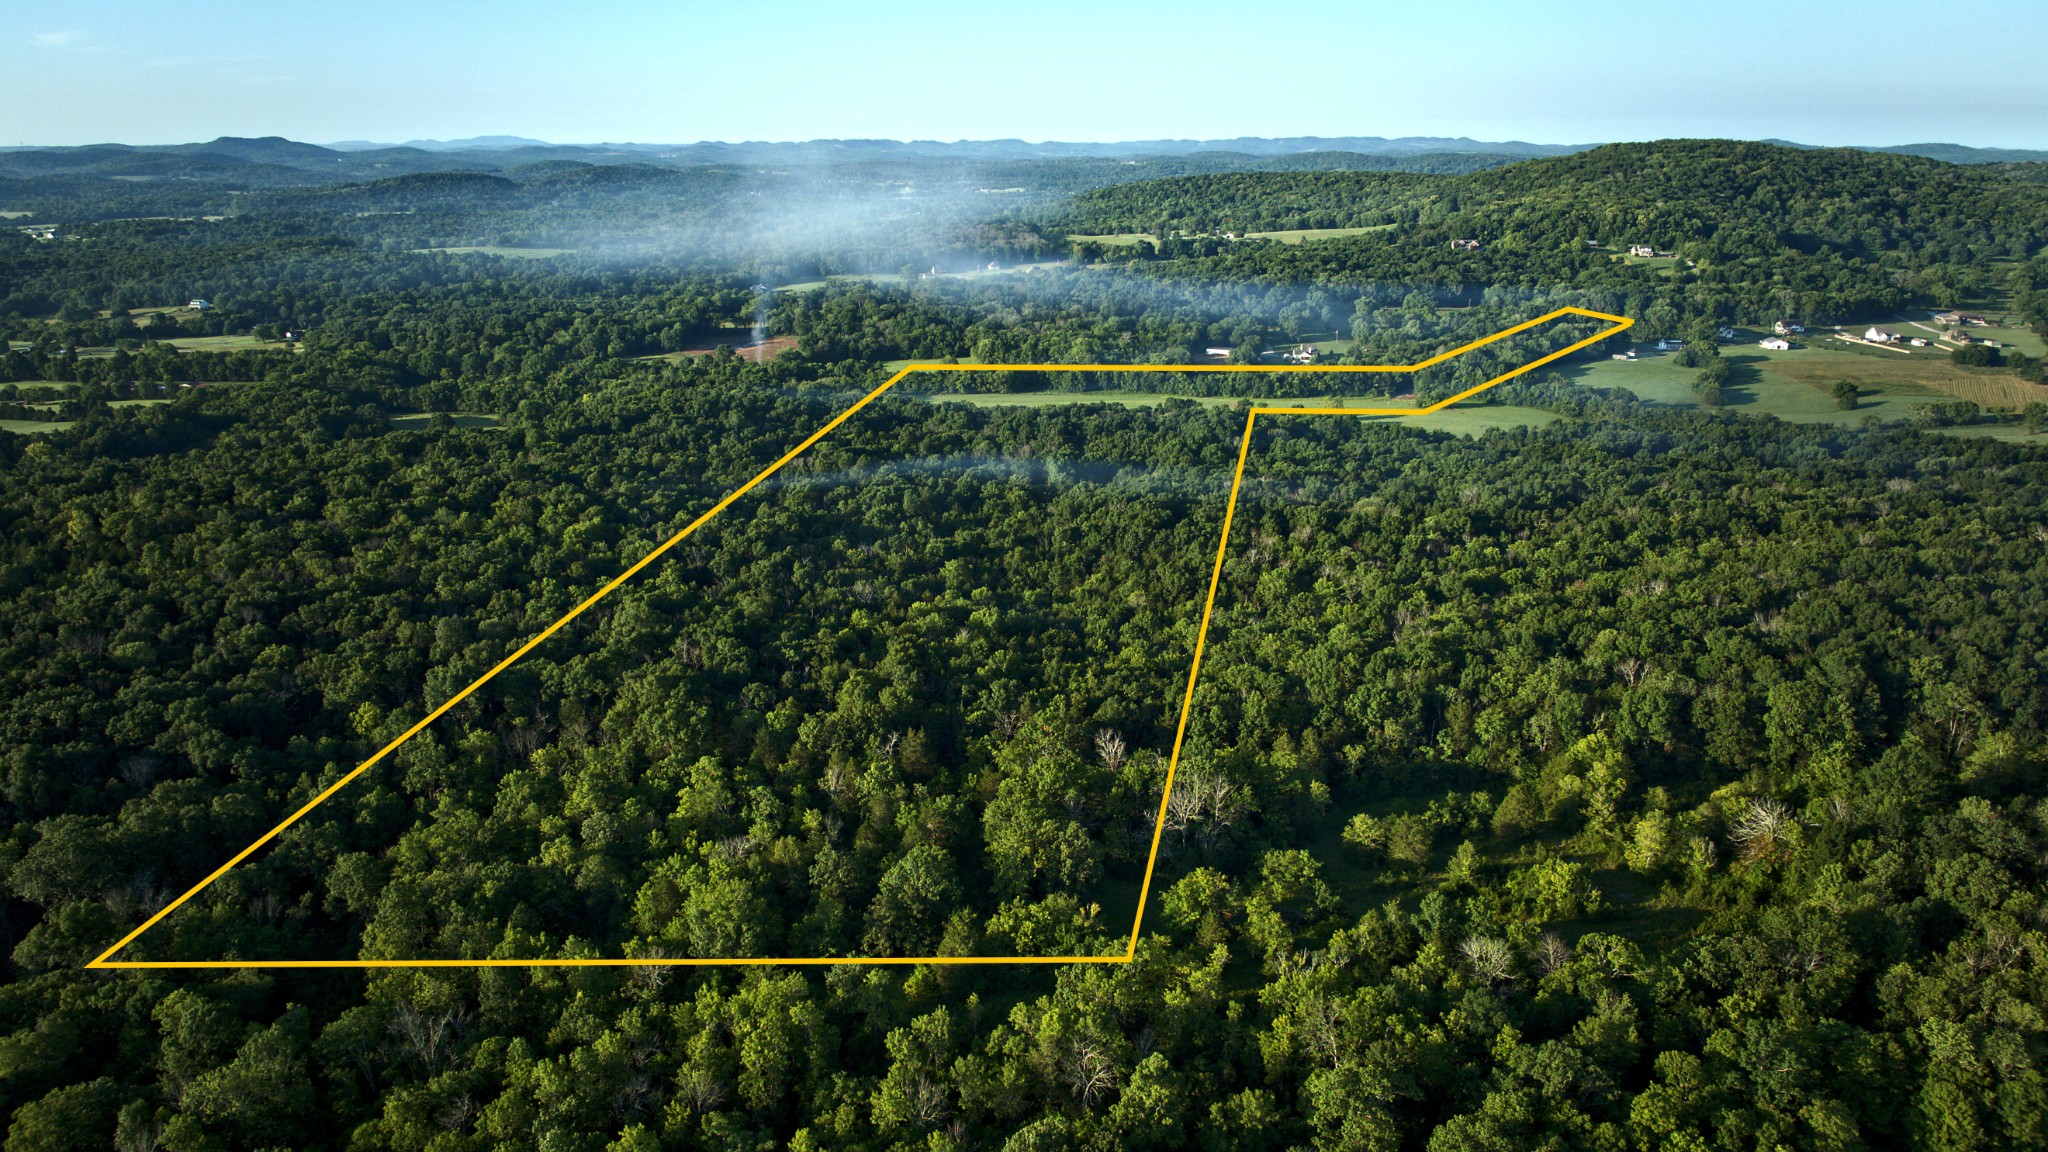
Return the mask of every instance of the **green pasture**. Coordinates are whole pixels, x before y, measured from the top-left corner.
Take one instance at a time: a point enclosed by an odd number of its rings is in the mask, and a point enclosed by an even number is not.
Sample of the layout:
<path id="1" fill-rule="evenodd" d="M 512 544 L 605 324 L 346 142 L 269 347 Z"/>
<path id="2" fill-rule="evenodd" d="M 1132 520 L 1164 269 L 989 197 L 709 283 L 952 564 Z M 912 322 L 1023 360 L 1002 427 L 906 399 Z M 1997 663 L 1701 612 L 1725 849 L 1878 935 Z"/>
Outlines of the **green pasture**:
<path id="1" fill-rule="evenodd" d="M 205 352 L 222 352 L 252 350 L 291 350 L 294 346 L 286 342 L 265 340 L 252 335 L 221 335 L 217 336 L 179 337 L 162 341 L 182 351 Z"/>
<path id="2" fill-rule="evenodd" d="M 1755 415 L 1773 415 L 1789 421 L 1857 424 L 1872 415 L 1888 420 L 1908 419 L 1916 406 L 1943 399 L 1967 399 L 1990 408 L 2015 408 L 2028 400 L 2037 386 L 2026 385 L 2006 372 L 1969 370 L 1955 366 L 1943 355 L 1904 356 L 1869 350 L 1855 350 L 1823 337 L 1788 351 L 1769 351 L 1739 344 L 1723 348 L 1723 356 L 1735 369 L 1733 383 L 1723 391 L 1728 410 Z M 1632 362 L 1598 361 L 1566 370 L 1577 382 L 1600 389 L 1622 388 L 1650 403 L 1680 407 L 1699 407 L 1691 386 L 1697 372 L 1677 365 L 1675 356 L 1651 355 Z M 1862 394 L 1855 410 L 1837 408 L 1830 390 L 1837 379 L 1855 382 Z"/>

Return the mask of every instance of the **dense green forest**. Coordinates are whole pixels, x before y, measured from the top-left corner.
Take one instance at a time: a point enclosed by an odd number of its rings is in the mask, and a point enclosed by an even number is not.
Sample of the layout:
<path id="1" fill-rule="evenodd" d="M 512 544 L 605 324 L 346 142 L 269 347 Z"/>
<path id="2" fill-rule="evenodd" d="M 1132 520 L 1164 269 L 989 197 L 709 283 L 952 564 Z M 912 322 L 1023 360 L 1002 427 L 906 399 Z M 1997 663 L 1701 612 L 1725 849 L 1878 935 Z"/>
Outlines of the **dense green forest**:
<path id="1" fill-rule="evenodd" d="M 1387 231 L 1311 245 L 1233 244 L 1207 256 L 1164 265 L 1166 275 L 1314 282 L 1334 279 L 1555 289 L 1566 285 L 1642 305 L 1626 309 L 1662 336 L 1690 314 L 1753 323 L 1794 315 L 1828 323 L 1854 320 L 1923 299 L 1947 308 L 2005 283 L 2048 242 L 2048 191 L 1999 173 L 1911 157 L 1701 141 L 1611 146 L 1454 178 L 1362 173 L 1226 174 L 1108 187 L 1076 196 L 1061 221 L 1073 233 L 1153 231 L 1162 257 L 1197 243 L 1174 233 L 1392 225 Z M 1677 268 L 1623 263 L 1622 252 L 1638 244 L 1677 256 Z M 1452 240 L 1478 240 L 1476 252 L 1452 248 Z"/>
<path id="2" fill-rule="evenodd" d="M 1807 425 L 1658 406 L 1542 373 L 1495 390 L 1556 420 L 1464 438 L 1358 418 L 1260 418 L 1173 795 L 1163 785 L 1247 403 L 973 407 L 898 387 L 128 947 L 122 960 L 632 958 L 623 967 L 91 972 L 81 966 L 910 358 L 1160 365 L 1141 377 L 1060 373 L 1051 383 L 1221 397 L 1322 395 L 1302 382 L 1171 374 L 1207 347 L 1329 339 L 1331 361 L 1409 362 L 1567 303 L 1626 312 L 1651 334 L 1711 331 L 1756 309 L 1856 310 L 1999 297 L 2048 328 L 2047 216 L 2034 183 L 1912 158 L 1688 142 L 1603 149 L 1469 174 L 1189 176 L 957 218 L 945 243 L 999 262 L 1015 237 L 1161 229 L 1137 258 L 994 277 L 778 286 L 834 266 L 888 273 L 929 246 L 760 231 L 733 247 L 623 245 L 540 260 L 411 251 L 482 221 L 552 228 L 527 181 L 487 173 L 269 190 L 229 219 L 85 221 L 71 240 L 0 236 L 0 402 L 55 431 L 0 435 L 0 1098 L 7 1151 L 871 1149 L 2025 1149 L 2048 1141 L 2048 795 L 2048 458 L 2038 446 L 1888 424 Z M 1133 961 L 1106 966 L 664 967 L 666 957 L 1063 955 L 1125 948 L 1162 800 L 1167 825 Z M 1416 378 L 1347 378 L 1338 387 L 1444 396 L 1594 330 L 1561 323 Z M 1176 256 L 1171 232 L 1364 222 L 1396 229 L 1297 245 L 1235 240 Z M 1674 247 L 1689 269 L 1624 264 L 1584 241 Z M 669 188 L 663 218 L 715 220 L 723 192 Z M 689 350 L 767 338 L 789 345 L 771 361 Z M 972 393 L 1046 384 L 993 371 L 945 380 Z M 561 210 L 587 227 L 613 203 L 589 185 Z M 412 217 L 355 216 L 366 195 L 407 198 Z M 204 295 L 212 308 L 128 315 Z"/>

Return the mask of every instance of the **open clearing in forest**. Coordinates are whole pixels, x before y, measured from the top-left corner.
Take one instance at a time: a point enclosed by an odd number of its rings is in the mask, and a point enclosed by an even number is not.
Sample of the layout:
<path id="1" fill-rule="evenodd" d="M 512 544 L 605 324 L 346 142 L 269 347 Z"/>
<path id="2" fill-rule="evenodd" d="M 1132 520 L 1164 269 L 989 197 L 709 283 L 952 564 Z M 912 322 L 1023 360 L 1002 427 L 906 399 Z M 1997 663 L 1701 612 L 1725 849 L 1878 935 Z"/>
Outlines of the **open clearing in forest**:
<path id="1" fill-rule="evenodd" d="M 1773 415 L 1791 422 L 1857 424 L 1872 415 L 1888 420 L 1909 419 L 1917 406 L 1952 399 L 1965 399 L 1991 409 L 2015 411 L 2029 402 L 2048 401 L 2048 386 L 2030 384 L 2002 369 L 1973 370 L 1952 364 L 1945 353 L 1906 357 L 1810 342 L 1787 351 L 1766 351 L 1751 342 L 1723 346 L 1722 354 L 1735 370 L 1733 382 L 1724 391 L 1726 409 L 1753 415 Z M 1679 366 L 1674 355 L 1652 353 L 1632 362 L 1599 361 L 1565 370 L 1576 382 L 1601 389 L 1622 388 L 1651 403 L 1682 407 L 1701 407 L 1691 387 L 1696 371 Z M 1850 380 L 1862 393 L 1856 410 L 1837 408 L 1830 391 L 1837 380 Z M 1829 334 L 1808 334 L 1810 340 L 1829 340 Z"/>
<path id="2" fill-rule="evenodd" d="M 1295 244 L 1367 234 L 1395 229 L 1399 226 L 1395 224 L 1337 228 L 1318 228 L 1252 232 L 1244 234 L 1251 239 L 1272 239 L 1284 244 Z"/>
<path id="3" fill-rule="evenodd" d="M 423 412 L 392 416 L 390 423 L 396 428 L 404 430 L 428 430 L 437 416 L 447 416 L 455 426 L 474 428 L 499 428 L 499 417 L 485 413 L 457 412 Z"/>
<path id="4" fill-rule="evenodd" d="M 470 254 L 496 256 L 518 259 L 540 259 L 570 254 L 578 250 L 565 248 L 515 247 L 492 245 L 421 248 L 410 250 L 415 254 L 441 253 L 466 255 Z"/>
<path id="5" fill-rule="evenodd" d="M 1135 961 L 1168 813 L 1168 807 L 1189 724 L 1208 631 L 1229 550 L 1231 531 L 1259 417 L 1323 415 L 1424 418 L 1628 329 L 1632 319 L 1566 306 L 1411 365 L 1180 365 L 1171 369 L 1183 373 L 1258 373 L 1344 375 L 1413 373 L 1513 335 L 1571 316 L 1604 321 L 1607 327 L 1424 408 L 1381 407 L 1255 406 L 1247 410 L 1206 595 L 1194 635 L 1194 646 L 1143 880 L 1138 889 L 1128 947 L 1121 953 L 1074 955 L 878 957 L 874 956 L 733 957 L 607 957 L 260 960 L 113 960 L 113 956 L 463 701 L 599 601 L 608 596 L 911 374 L 987 370 L 971 365 L 914 364 L 896 372 L 527 641 L 353 769 L 341 775 L 286 818 L 87 963 L 90 969 L 225 968 L 596 967 L 702 966 L 992 964 L 1115 964 Z M 1002 366 L 1006 371 L 1042 373 L 1072 370 L 1070 365 L 1018 364 Z M 1093 372 L 1156 372 L 1160 368 L 1146 365 L 1093 365 Z"/>
<path id="6" fill-rule="evenodd" d="M 252 335 L 219 335 L 217 336 L 177 337 L 162 341 L 182 351 L 203 352 L 220 352 L 258 350 L 290 351 L 297 345 L 282 341 L 265 340 Z"/>
<path id="7" fill-rule="evenodd" d="M 729 338 L 683 350 L 630 357 L 633 362 L 658 362 L 671 363 L 716 353 L 721 345 L 742 358 L 756 362 L 765 362 L 797 347 L 799 340 L 795 337 L 785 336 L 766 339 L 757 344 L 750 343 L 752 332 L 748 329 L 732 329 L 723 334 Z"/>
<path id="8" fill-rule="evenodd" d="M 1243 239 L 1268 239 L 1291 245 L 1391 230 L 1398 227 L 1395 223 L 1370 226 L 1274 230 L 1241 233 Z M 1114 234 L 1069 234 L 1067 240 L 1075 242 L 1091 242 L 1105 246 L 1131 246 L 1143 241 L 1157 241 L 1150 233 L 1118 233 Z"/>
<path id="9" fill-rule="evenodd" d="M 1239 396 L 1182 396 L 1178 394 L 1110 391 L 1071 392 L 1051 391 L 1016 393 L 935 393 L 922 397 L 931 402 L 963 403 L 984 408 L 1027 407 L 1033 408 L 1075 404 L 1111 404 L 1128 408 L 1155 407 L 1170 400 L 1188 400 L 1205 407 L 1226 407 L 1246 400 L 1267 409 L 1368 406 L 1414 407 L 1413 402 L 1354 396 L 1324 396 L 1276 399 Z M 1543 426 L 1562 418 L 1553 411 L 1532 407 L 1482 404 L 1455 407 L 1432 413 L 1407 416 L 1363 416 L 1359 419 L 1398 420 L 1405 426 L 1472 435 L 1492 428 Z"/>

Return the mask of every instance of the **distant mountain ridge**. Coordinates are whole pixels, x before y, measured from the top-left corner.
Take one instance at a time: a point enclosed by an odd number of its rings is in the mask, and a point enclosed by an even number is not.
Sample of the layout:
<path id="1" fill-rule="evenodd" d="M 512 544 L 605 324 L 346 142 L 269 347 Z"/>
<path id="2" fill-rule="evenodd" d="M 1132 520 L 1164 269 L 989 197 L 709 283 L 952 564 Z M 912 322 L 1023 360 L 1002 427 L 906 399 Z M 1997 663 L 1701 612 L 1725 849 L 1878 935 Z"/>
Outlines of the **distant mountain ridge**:
<path id="1" fill-rule="evenodd" d="M 690 143 L 605 142 L 560 144 L 514 136 L 488 136 L 452 141 L 418 140 L 399 145 L 352 140 L 327 145 L 331 149 L 353 151 L 398 147 L 443 151 L 532 147 L 646 153 L 661 155 L 715 154 L 756 156 L 873 153 L 974 158 L 1042 158 L 1182 154 L 1217 150 L 1249 155 L 1277 155 L 1328 150 L 1361 154 L 1469 152 L 1529 157 L 1568 154 L 1593 145 L 1544 145 L 1519 141 L 1487 142 L 1468 138 L 1408 137 L 1313 137 L 1202 139 L 1161 139 L 1115 142 L 1027 141 L 1013 138 L 957 141 L 866 139 L 824 139 L 805 141 L 701 141 Z"/>
<path id="2" fill-rule="evenodd" d="M 519 136 L 493 135 L 454 140 L 416 140 L 400 146 L 357 140 L 326 146 L 278 137 L 221 137 L 208 142 L 163 145 L 95 144 L 76 147 L 0 147 L 0 179 L 57 178 L 212 181 L 271 187 L 444 172 L 505 173 L 539 164 L 646 165 L 661 167 L 764 164 L 829 166 L 894 161 L 1001 165 L 1068 160 L 1126 164 L 1167 157 L 1200 157 L 1246 169 L 1275 165 L 1433 172 L 1464 170 L 1584 152 L 1596 146 L 1479 141 L 1466 137 L 1309 137 L 1151 140 L 1099 143 L 1006 139 L 975 141 L 844 139 L 791 142 L 752 141 L 679 144 L 615 143 L 555 144 Z M 1955 164 L 2006 165 L 2048 162 L 2048 151 L 1923 143 L 1856 149 L 1917 156 Z M 1818 146 L 1768 139 L 1760 143 L 1810 150 Z"/>
<path id="3" fill-rule="evenodd" d="M 1946 143 L 1932 142 L 1885 146 L 1843 146 L 1855 150 L 1917 156 L 1957 164 L 2027 163 L 2048 161 L 2048 150 L 1982 148 Z M 1766 139 L 1758 142 L 1806 150 L 1812 150 L 1830 146 L 1805 144 L 1781 139 Z"/>
<path id="4" fill-rule="evenodd" d="M 386 149 L 401 147 L 430 151 L 486 150 L 533 146 L 548 147 L 550 143 L 537 139 L 506 135 L 489 135 L 451 140 L 418 139 L 395 145 L 391 144 L 359 140 L 337 141 L 324 146 L 328 149 L 347 152 Z"/>

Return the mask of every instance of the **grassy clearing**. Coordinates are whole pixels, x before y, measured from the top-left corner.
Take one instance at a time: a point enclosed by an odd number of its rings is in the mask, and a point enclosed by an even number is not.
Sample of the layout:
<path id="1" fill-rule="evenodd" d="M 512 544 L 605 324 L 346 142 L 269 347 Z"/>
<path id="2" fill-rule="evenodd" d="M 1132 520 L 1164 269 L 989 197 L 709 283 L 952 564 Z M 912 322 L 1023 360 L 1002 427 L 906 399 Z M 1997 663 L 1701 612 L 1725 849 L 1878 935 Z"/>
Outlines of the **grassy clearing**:
<path id="1" fill-rule="evenodd" d="M 1614 255 L 1610 259 L 1630 265 L 1646 266 L 1661 276 L 1674 277 L 1682 267 L 1682 261 L 1676 257 L 1642 257 L 1622 253 Z"/>
<path id="2" fill-rule="evenodd" d="M 925 364 L 940 362 L 932 358 L 905 358 L 888 360 L 881 362 L 881 366 L 888 372 L 893 374 L 914 363 Z M 955 362 L 961 364 L 982 364 L 980 360 L 970 357 L 955 358 Z"/>
<path id="3" fill-rule="evenodd" d="M 1048 392 L 1014 393 L 942 393 L 924 394 L 920 397 L 931 402 L 966 403 L 977 407 L 998 408 L 1025 407 L 1034 408 L 1068 404 L 1111 404 L 1123 407 L 1155 407 L 1174 397 L 1168 394 L 1111 391 L 1069 392 Z M 1204 407 L 1226 406 L 1236 402 L 1237 397 L 1188 397 Z"/>
<path id="4" fill-rule="evenodd" d="M 777 337 L 768 339 L 757 345 L 750 343 L 752 333 L 747 329 L 732 329 L 706 338 L 711 343 L 688 349 L 628 358 L 633 362 L 648 363 L 672 363 L 713 354 L 723 345 L 742 358 L 758 362 L 773 359 L 784 352 L 797 348 L 799 341 L 794 337 Z"/>
<path id="5" fill-rule="evenodd" d="M 34 213 L 29 211 L 5 210 L 0 210 L 0 219 L 7 219 L 9 220 L 33 217 Z"/>
<path id="6" fill-rule="evenodd" d="M 1390 230 L 1399 226 L 1393 223 L 1372 226 L 1261 231 L 1244 233 L 1245 239 L 1270 239 L 1285 244 L 1294 244 L 1359 235 Z M 1131 246 L 1143 241 L 1151 241 L 1155 239 L 1150 233 L 1119 233 L 1115 234 L 1070 234 L 1066 239 L 1076 242 L 1091 242 L 1104 246 Z"/>
<path id="7" fill-rule="evenodd" d="M 18 390 L 17 394 L 24 399 L 34 399 L 47 393 L 66 394 L 76 390 L 78 386 L 75 382 L 63 381 L 34 380 L 14 382 L 12 386 Z"/>
<path id="8" fill-rule="evenodd" d="M 1143 241 L 1149 241 L 1154 238 L 1148 233 L 1122 233 L 1120 234 L 1069 234 L 1067 240 L 1075 242 L 1090 242 L 1105 246 L 1131 246 Z"/>
<path id="9" fill-rule="evenodd" d="M 1839 379 L 1849 379 L 1882 395 L 1917 396 L 1932 392 L 1994 406 L 2018 407 L 2031 400 L 2048 399 L 2048 387 L 2033 385 L 1999 370 L 1971 370 L 1952 364 L 1945 351 L 1916 350 L 1912 357 L 1885 357 L 1822 346 L 1777 353 L 1756 353 L 1766 379 L 1779 379 L 1807 386 L 1810 391 L 1820 392 Z"/>
<path id="10" fill-rule="evenodd" d="M 145 398 L 141 399 L 115 400 L 107 402 L 108 407 L 115 409 L 131 408 L 169 404 L 173 402 L 170 398 Z"/>
<path id="11" fill-rule="evenodd" d="M 1399 226 L 1395 224 L 1341 228 L 1303 229 L 1253 232 L 1246 233 L 1246 238 L 1276 240 L 1284 244 L 1295 244 L 1367 234 L 1391 230 Z"/>
<path id="12" fill-rule="evenodd" d="M 131 309 L 125 314 L 140 328 L 148 328 L 158 316 L 186 311 L 184 306 L 163 306 L 157 307 Z"/>
<path id="13" fill-rule="evenodd" d="M 1061 260 L 1053 260 L 1015 264 L 1004 264 L 993 270 L 984 267 L 958 272 L 941 273 L 941 279 L 981 279 L 1008 276 L 1022 272 L 1060 267 L 1068 262 Z"/>
<path id="14" fill-rule="evenodd" d="M 1990 439 L 2039 447 L 2048 448 L 2048 435 L 2027 432 L 2025 428 L 2014 424 L 1989 424 L 1938 428 L 1932 430 L 1945 435 Z"/>
<path id="15" fill-rule="evenodd" d="M 0 430 L 23 435 L 60 431 L 71 427 L 76 422 L 47 422 L 0 419 Z"/>
<path id="16" fill-rule="evenodd" d="M 269 350 L 288 351 L 296 347 L 288 342 L 263 340 L 252 335 L 219 335 L 221 336 L 179 337 L 162 341 L 182 351 L 209 352 L 221 352 L 251 350 Z"/>
<path id="17" fill-rule="evenodd" d="M 1946 398 L 1966 399 L 1992 409 L 2015 410 L 2029 402 L 2048 399 L 2048 387 L 2030 384 L 1997 370 L 1972 371 L 1951 364 L 1944 355 L 1899 356 L 1816 343 L 1778 353 L 1736 344 L 1722 353 L 1736 370 L 1734 384 L 1724 391 L 1728 409 L 1755 415 L 1770 414 L 1789 421 L 1856 424 L 1873 415 L 1889 420 L 1910 418 L 1914 407 Z M 1678 366 L 1673 356 L 1651 355 L 1634 362 L 1601 361 L 1567 370 L 1579 383 L 1602 389 L 1623 388 L 1650 403 L 1678 407 L 1699 407 L 1691 387 L 1696 372 Z M 1838 409 L 1830 393 L 1834 382 L 1847 379 L 1863 392 L 1857 409 Z"/>
<path id="18" fill-rule="evenodd" d="M 578 250 L 563 248 L 513 247 L 493 245 L 457 246 L 416 249 L 411 251 L 416 254 L 437 253 L 486 255 L 520 259 L 538 259 L 554 257 L 572 253 Z"/>
<path id="19" fill-rule="evenodd" d="M 775 292 L 813 291 L 837 283 L 865 282 L 872 283 L 906 283 L 906 277 L 899 273 L 873 273 L 871 274 L 858 274 L 836 275 L 817 280 L 789 284 L 776 287 Z"/>
<path id="20" fill-rule="evenodd" d="M 391 418 L 391 423 L 395 428 L 411 430 L 423 430 L 430 427 L 435 416 L 447 415 L 456 426 L 468 428 L 498 428 L 500 419 L 493 414 L 458 412 L 428 412 L 398 415 Z"/>
<path id="21" fill-rule="evenodd" d="M 1039 392 L 1015 393 L 939 393 L 923 395 L 927 401 L 965 403 L 985 408 L 1040 407 L 1067 404 L 1112 404 L 1128 408 L 1155 407 L 1171 399 L 1189 399 L 1205 407 L 1231 406 L 1246 398 L 1270 407 L 1366 406 L 1398 408 L 1404 404 L 1380 398 L 1333 396 L 1278 399 L 1237 397 L 1177 397 L 1170 394 L 1107 391 L 1073 392 Z M 1367 419 L 1390 421 L 1422 429 L 1470 435 L 1497 428 L 1543 426 L 1562 418 L 1547 409 L 1506 405 L 1462 405 L 1424 416 L 1402 417 L 1361 417 Z"/>
<path id="22" fill-rule="evenodd" d="M 1972 334 L 1997 341 L 2007 349 L 2019 351 L 2036 358 L 2048 356 L 2048 343 L 2029 329 L 1996 325 L 1971 329 Z"/>
<path id="23" fill-rule="evenodd" d="M 1426 416 L 1397 418 L 1387 417 L 1373 419 L 1396 420 L 1404 426 L 1463 435 L 1475 435 L 1489 430 L 1516 427 L 1543 427 L 1563 418 L 1549 409 L 1509 405 L 1482 405 L 1466 404 L 1454 406 Z"/>

